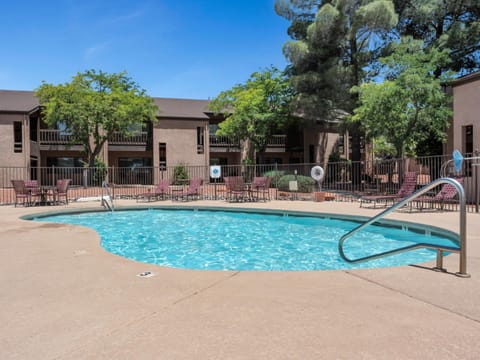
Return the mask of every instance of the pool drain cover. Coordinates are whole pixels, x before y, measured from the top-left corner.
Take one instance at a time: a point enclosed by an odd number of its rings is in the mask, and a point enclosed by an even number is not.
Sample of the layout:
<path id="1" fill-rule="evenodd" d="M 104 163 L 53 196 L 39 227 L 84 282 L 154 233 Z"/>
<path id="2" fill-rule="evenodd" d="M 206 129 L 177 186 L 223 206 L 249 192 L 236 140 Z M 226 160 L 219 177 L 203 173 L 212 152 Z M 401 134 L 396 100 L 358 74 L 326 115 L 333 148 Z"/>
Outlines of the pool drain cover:
<path id="1" fill-rule="evenodd" d="M 139 277 L 151 277 L 155 275 L 153 273 L 149 271 L 144 271 L 146 272 L 143 272 L 139 274 L 136 275 Z"/>

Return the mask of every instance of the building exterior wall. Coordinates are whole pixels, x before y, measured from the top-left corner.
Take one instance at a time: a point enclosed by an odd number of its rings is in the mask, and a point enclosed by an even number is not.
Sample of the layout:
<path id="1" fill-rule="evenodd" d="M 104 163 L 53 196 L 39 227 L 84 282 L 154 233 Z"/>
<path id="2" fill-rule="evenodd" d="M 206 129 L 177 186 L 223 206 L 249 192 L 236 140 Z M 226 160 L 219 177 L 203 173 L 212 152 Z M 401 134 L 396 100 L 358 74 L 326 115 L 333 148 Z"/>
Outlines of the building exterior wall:
<path id="1" fill-rule="evenodd" d="M 339 133 L 332 130 L 325 130 L 320 127 L 316 127 L 310 131 L 305 131 L 304 136 L 304 162 L 307 163 L 313 162 L 324 166 L 327 164 L 329 156 L 334 150 L 339 138 Z M 314 159 L 310 159 L 310 148 L 312 145 L 314 150 L 313 155 Z M 344 152 L 348 154 L 348 149 L 343 149 Z"/>
<path id="2" fill-rule="evenodd" d="M 466 153 L 470 156 L 480 156 L 475 151 L 480 151 L 480 71 L 455 81 L 453 85 L 453 107 L 452 146 L 449 150 L 457 149 L 464 154 Z M 463 181 L 463 185 L 467 194 L 467 201 L 476 201 L 476 190 L 480 189 L 480 168 L 477 166 L 465 170 L 467 175 Z M 466 135 L 466 126 L 471 126 L 472 132 L 470 144 L 467 146 Z"/>
<path id="3" fill-rule="evenodd" d="M 13 167 L 17 166 L 22 167 L 29 165 L 29 132 L 28 121 L 26 121 L 26 115 L 18 113 L 0 113 L 0 153 L 2 157 L 2 166 L 9 167 Z M 14 152 L 14 122 L 22 122 L 22 151 L 17 153 Z"/>
<path id="4" fill-rule="evenodd" d="M 206 129 L 209 122 L 200 120 L 187 120 L 161 119 L 155 126 L 153 132 L 153 167 L 159 167 L 159 143 L 166 143 L 166 150 L 167 166 L 182 164 L 190 166 L 209 166 L 209 161 L 208 150 L 206 140 L 207 136 Z M 204 134 L 204 149 L 203 153 L 197 153 L 197 127 L 202 127 Z"/>
<path id="5" fill-rule="evenodd" d="M 453 87 L 453 113 L 453 148 L 465 153 L 464 127 L 469 125 L 473 126 L 473 150 L 480 150 L 480 73 L 477 73 L 476 76 L 472 76 L 469 80 L 459 80 Z"/>

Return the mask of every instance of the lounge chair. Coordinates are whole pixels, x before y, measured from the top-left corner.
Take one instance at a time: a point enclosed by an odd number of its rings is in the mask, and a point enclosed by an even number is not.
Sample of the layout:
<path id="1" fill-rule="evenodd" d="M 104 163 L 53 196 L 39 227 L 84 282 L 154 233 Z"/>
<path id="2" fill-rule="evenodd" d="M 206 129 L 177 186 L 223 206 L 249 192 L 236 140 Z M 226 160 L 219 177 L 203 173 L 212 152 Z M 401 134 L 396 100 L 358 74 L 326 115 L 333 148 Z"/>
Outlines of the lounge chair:
<path id="1" fill-rule="evenodd" d="M 11 180 L 15 193 L 15 208 L 21 199 L 21 201 L 24 206 L 27 206 L 31 204 L 31 198 L 30 191 L 26 189 L 24 180 Z"/>
<path id="2" fill-rule="evenodd" d="M 161 179 L 159 183 L 156 186 L 153 192 L 149 192 L 140 194 L 136 197 L 137 202 L 142 199 L 149 201 L 162 199 L 163 200 L 169 193 L 169 183 L 168 179 Z"/>
<path id="3" fill-rule="evenodd" d="M 251 191 L 252 195 L 255 195 L 255 199 L 258 201 L 261 194 L 263 200 L 266 201 L 267 199 L 270 200 L 269 191 L 271 181 L 271 177 L 254 177 L 251 187 Z"/>
<path id="4" fill-rule="evenodd" d="M 372 195 L 362 196 L 360 199 L 360 208 L 363 204 L 365 202 L 373 203 L 373 208 L 376 208 L 377 203 L 383 203 L 385 207 L 390 202 L 396 202 L 410 195 L 415 191 L 417 179 L 417 172 L 406 172 L 404 176 L 403 181 L 400 188 L 396 194 L 384 195 Z"/>
<path id="5" fill-rule="evenodd" d="M 444 210 L 445 206 L 449 204 L 454 205 L 458 204 L 457 193 L 456 187 L 446 182 L 442 187 L 440 191 L 434 196 L 422 196 L 417 198 L 413 200 L 413 202 L 419 210 L 423 210 L 427 204 L 430 209 L 433 209 L 435 205 L 439 205 L 440 210 Z M 463 178 L 455 178 L 461 184 L 463 184 Z"/>
<path id="6" fill-rule="evenodd" d="M 178 200 L 179 199 L 188 201 L 190 199 L 198 199 L 200 196 L 200 188 L 202 184 L 202 180 L 198 178 L 193 178 L 195 179 L 190 179 L 188 189 L 185 191 L 177 195 Z"/>

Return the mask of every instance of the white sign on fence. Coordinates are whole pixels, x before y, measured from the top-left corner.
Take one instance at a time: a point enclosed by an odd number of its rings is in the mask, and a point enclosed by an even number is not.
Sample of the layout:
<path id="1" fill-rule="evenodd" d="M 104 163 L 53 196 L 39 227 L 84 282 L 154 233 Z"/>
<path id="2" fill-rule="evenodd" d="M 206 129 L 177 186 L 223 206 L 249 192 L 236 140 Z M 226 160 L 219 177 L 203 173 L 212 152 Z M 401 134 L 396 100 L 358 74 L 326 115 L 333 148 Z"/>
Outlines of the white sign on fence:
<path id="1" fill-rule="evenodd" d="M 210 166 L 210 177 L 216 179 L 221 177 L 221 167 L 219 166 Z"/>
<path id="2" fill-rule="evenodd" d="M 289 190 L 292 191 L 298 191 L 298 182 L 296 181 L 289 181 Z"/>

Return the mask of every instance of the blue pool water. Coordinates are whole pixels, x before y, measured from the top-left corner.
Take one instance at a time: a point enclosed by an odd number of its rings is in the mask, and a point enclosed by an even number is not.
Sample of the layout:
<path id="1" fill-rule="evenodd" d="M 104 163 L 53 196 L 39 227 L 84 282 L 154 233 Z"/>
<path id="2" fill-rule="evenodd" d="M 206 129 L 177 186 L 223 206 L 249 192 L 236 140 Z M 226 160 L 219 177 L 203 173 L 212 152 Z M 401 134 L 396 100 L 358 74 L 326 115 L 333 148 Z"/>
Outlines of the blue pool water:
<path id="1" fill-rule="evenodd" d="M 359 224 L 355 222 L 325 218 L 259 214 L 222 211 L 207 211 L 150 209 L 126 211 L 85 213 L 44 217 L 35 220 L 40 221 L 83 225 L 95 229 L 101 237 L 101 246 L 111 253 L 142 262 L 177 268 L 218 270 L 318 270 L 387 267 L 424 262 L 435 259 L 435 251 L 421 249 L 360 264 L 349 264 L 341 259 L 338 252 L 338 241 L 342 235 Z M 405 246 L 417 242 L 453 245 L 450 240 L 434 236 L 421 234 L 392 227 L 370 226 L 347 240 L 344 248 L 346 254 L 350 259 Z"/>

